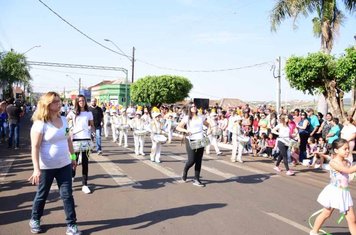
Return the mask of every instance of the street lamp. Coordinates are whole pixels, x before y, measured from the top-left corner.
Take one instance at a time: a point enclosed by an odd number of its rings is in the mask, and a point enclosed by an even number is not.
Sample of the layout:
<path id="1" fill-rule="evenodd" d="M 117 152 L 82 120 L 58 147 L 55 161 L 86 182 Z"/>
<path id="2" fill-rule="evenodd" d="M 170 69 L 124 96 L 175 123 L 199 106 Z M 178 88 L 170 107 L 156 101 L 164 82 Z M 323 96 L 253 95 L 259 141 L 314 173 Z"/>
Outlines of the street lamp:
<path id="1" fill-rule="evenodd" d="M 41 45 L 36 45 L 32 47 L 23 53 L 22 54 L 24 55 L 30 51 L 35 48 L 41 47 Z"/>
<path id="2" fill-rule="evenodd" d="M 104 39 L 104 41 L 109 42 L 115 46 L 115 48 L 121 52 L 123 56 L 124 56 L 131 61 L 132 65 L 132 74 L 131 81 L 133 84 L 134 80 L 134 72 L 135 54 L 135 47 L 133 47 L 133 53 L 132 57 L 129 56 L 120 49 L 112 40 L 108 39 Z M 125 84 L 125 93 L 126 107 L 128 103 L 128 93 L 127 89 L 128 83 L 128 71 L 126 71 Z"/>

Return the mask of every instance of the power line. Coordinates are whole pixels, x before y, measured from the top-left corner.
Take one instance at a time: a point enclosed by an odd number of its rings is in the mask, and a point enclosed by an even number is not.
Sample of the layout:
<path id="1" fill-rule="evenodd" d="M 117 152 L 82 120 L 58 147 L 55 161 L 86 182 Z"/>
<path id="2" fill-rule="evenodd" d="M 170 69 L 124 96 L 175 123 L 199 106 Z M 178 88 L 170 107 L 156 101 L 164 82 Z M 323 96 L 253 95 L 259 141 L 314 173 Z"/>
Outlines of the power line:
<path id="1" fill-rule="evenodd" d="M 96 77 L 100 77 L 113 78 L 117 78 L 118 76 L 101 75 L 97 74 L 92 74 L 82 73 L 74 72 L 62 71 L 51 69 L 39 68 L 35 67 L 37 68 L 33 68 L 31 69 L 38 70 L 47 71 L 52 72 L 68 74 L 82 75 Z"/>
<path id="2" fill-rule="evenodd" d="M 245 69 L 262 66 L 263 65 L 269 64 L 274 61 L 268 61 L 251 65 L 244 66 L 232 68 L 220 69 L 202 70 L 194 70 L 178 69 L 160 66 L 149 63 L 142 60 L 137 59 L 137 61 L 157 68 L 160 69 L 175 71 L 182 72 L 201 73 L 208 73 L 219 72 L 223 72 L 237 70 Z"/>
<path id="3" fill-rule="evenodd" d="M 53 13 L 63 21 L 74 29 L 81 34 L 93 42 L 106 49 L 112 52 L 122 56 L 129 57 L 125 54 L 123 54 L 111 49 L 111 48 L 108 47 L 97 41 L 83 32 L 79 29 L 66 20 L 60 15 L 52 9 L 41 0 L 37 0 L 41 3 Z"/>
<path id="4" fill-rule="evenodd" d="M 140 59 L 135 59 L 138 61 L 147 65 L 160 69 L 164 70 L 168 70 L 180 72 L 200 73 L 204 73 L 223 72 L 237 70 L 251 68 L 260 66 L 271 63 L 271 61 L 264 62 L 262 63 L 245 66 L 233 68 L 220 69 L 204 70 L 194 70 L 180 69 L 161 66 L 150 63 Z M 132 60 L 132 57 L 125 54 L 126 53 L 121 53 L 110 48 L 97 41 L 83 32 L 65 19 L 41 0 L 37 0 L 51 11 L 54 14 L 71 27 L 84 36 L 93 42 L 102 47 L 112 52 L 117 54 L 128 58 Z"/>

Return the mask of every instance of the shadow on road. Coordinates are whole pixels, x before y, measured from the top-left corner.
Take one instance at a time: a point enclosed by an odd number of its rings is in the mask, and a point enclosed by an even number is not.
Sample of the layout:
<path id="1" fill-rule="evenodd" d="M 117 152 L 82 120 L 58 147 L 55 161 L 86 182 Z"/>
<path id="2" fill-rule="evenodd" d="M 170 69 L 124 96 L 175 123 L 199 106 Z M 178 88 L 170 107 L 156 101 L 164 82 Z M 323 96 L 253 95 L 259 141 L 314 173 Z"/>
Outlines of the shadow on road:
<path id="1" fill-rule="evenodd" d="M 122 226 L 134 225 L 138 225 L 137 227 L 133 228 L 134 230 L 138 229 L 142 229 L 164 221 L 171 219 L 187 216 L 192 216 L 197 214 L 208 210 L 222 208 L 228 204 L 220 203 L 213 203 L 209 204 L 195 205 L 186 206 L 155 211 L 133 217 L 129 218 L 115 219 L 103 220 L 93 221 L 79 222 L 79 225 L 98 225 L 94 228 L 83 231 L 84 234 L 88 234 L 92 233 L 97 232 L 104 234 L 106 229 L 114 228 Z"/>

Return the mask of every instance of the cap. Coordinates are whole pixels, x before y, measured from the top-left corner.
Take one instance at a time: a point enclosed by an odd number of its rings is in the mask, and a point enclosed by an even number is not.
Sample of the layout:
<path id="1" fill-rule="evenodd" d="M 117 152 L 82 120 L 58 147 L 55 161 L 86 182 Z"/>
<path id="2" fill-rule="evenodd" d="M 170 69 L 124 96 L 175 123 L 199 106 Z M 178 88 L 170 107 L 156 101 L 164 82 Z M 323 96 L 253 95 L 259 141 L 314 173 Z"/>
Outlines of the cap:
<path id="1" fill-rule="evenodd" d="M 162 115 L 160 114 L 162 113 L 157 112 L 153 112 L 152 115 L 153 118 L 155 118 Z"/>

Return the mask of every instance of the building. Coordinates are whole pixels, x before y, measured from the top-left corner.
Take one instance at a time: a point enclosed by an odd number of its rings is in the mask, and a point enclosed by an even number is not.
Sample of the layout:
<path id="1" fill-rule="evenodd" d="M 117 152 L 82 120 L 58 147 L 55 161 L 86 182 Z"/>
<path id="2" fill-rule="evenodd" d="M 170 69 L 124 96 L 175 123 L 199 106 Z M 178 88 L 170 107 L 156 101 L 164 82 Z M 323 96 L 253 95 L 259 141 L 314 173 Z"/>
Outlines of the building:
<path id="1" fill-rule="evenodd" d="M 126 85 L 124 81 L 122 80 L 108 81 L 110 80 L 105 80 L 95 85 L 88 88 L 91 92 L 91 99 L 96 98 L 99 102 L 100 103 L 110 103 L 114 105 L 118 105 L 119 104 L 124 106 L 128 106 L 129 105 L 131 100 L 130 97 L 130 84 Z"/>

